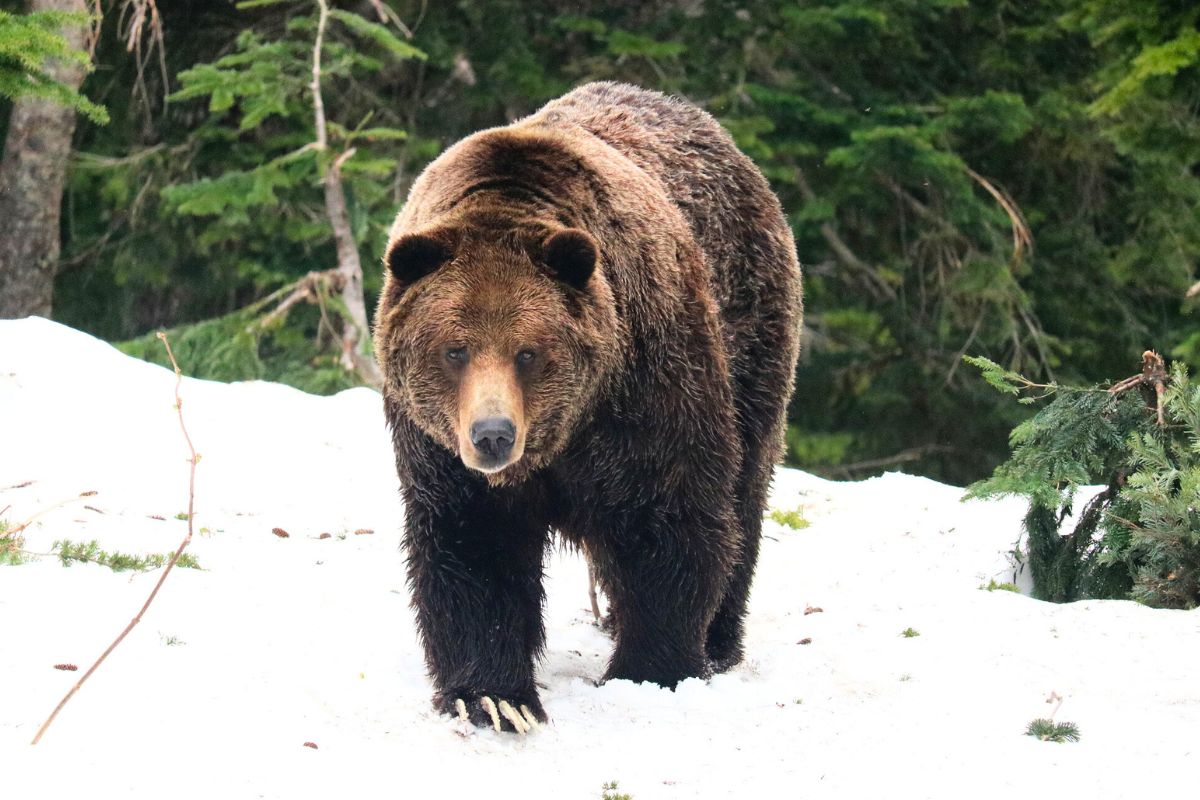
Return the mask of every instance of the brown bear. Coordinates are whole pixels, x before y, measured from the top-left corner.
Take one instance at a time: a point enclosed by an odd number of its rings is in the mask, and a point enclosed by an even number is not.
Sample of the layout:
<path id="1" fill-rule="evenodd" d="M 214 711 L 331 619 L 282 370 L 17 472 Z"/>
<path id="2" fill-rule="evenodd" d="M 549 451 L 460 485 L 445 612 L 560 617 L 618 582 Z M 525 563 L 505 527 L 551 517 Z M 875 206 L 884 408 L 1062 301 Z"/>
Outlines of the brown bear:
<path id="1" fill-rule="evenodd" d="M 711 116 L 687 102 L 626 85 L 595 82 L 581 87 L 514 124 L 477 133 L 451 147 L 422 172 L 392 228 L 374 338 L 403 497 L 409 585 L 438 710 L 521 733 L 546 719 L 535 685 L 534 664 L 543 647 L 543 560 L 552 532 L 585 549 L 610 604 L 615 646 L 605 676 L 667 685 L 727 669 L 742 658 L 743 618 L 757 555 L 768 484 L 781 447 L 801 328 L 801 280 L 792 235 L 768 183 Z"/>

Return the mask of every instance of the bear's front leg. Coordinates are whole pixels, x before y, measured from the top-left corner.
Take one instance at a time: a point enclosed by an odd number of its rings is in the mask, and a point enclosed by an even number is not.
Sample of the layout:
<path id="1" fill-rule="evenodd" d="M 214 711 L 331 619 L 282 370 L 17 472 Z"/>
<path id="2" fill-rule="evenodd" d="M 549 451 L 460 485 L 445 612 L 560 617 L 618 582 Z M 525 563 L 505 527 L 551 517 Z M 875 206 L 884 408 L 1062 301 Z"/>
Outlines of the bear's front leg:
<path id="1" fill-rule="evenodd" d="M 548 530 L 525 519 L 498 490 L 490 490 L 481 481 L 449 492 L 407 492 L 405 544 L 408 558 L 408 577 L 429 673 L 435 685 L 434 704 L 438 711 L 469 720 L 477 725 L 524 733 L 547 720 L 534 683 L 534 662 L 544 644 L 542 560 Z"/>

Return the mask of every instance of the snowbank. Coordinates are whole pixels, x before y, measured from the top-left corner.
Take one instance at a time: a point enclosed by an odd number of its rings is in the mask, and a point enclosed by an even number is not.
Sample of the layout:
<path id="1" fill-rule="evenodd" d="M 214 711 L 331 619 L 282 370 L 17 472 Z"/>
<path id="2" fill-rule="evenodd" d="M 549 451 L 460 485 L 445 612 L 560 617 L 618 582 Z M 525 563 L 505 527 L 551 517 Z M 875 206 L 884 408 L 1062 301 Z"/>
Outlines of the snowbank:
<path id="1" fill-rule="evenodd" d="M 6 797 L 453 797 L 481 791 L 495 797 L 600 798 L 602 783 L 614 780 L 637 800 L 706 797 L 1040 797 L 1062 792 L 1103 798 L 1150 796 L 1191 783 L 1200 726 L 1200 685 L 1193 676 L 1200 649 L 1200 612 L 1155 611 L 1124 601 L 1056 606 L 980 585 L 1013 578 L 1007 554 L 1017 537 L 1022 507 L 1016 502 L 959 503 L 960 490 L 898 473 L 859 483 L 833 483 L 787 469 L 777 473 L 771 508 L 801 509 L 812 526 L 798 531 L 769 521 L 750 611 L 747 662 L 729 674 L 669 691 L 621 681 L 595 687 L 611 645 L 587 612 L 586 569 L 576 557 L 556 553 L 548 566 L 548 651 L 538 674 L 552 725 L 528 738 L 471 730 L 433 714 L 404 584 L 396 481 L 377 394 L 361 388 L 323 399 L 265 382 L 225 384 L 186 379 L 182 391 L 188 426 L 199 453 L 194 552 L 204 570 L 177 570 L 143 621 L 66 709 L 36 749 L 27 742 L 79 673 L 54 670 L 55 663 L 89 665 L 140 606 L 158 573 L 130 575 L 87 564 L 64 568 L 52 557 L 0 568 L 0 768 Z M 50 508 L 27 532 L 26 549 L 47 553 L 56 539 L 97 540 L 106 550 L 169 552 L 184 534 L 188 465 L 173 405 L 173 374 L 127 357 L 100 341 L 43 319 L 0 322 L 0 511 L 12 523 Z M 1058 718 L 1078 724 L 1083 741 L 1056 745 L 1022 735 L 1029 720 L 1050 714 L 1050 692 L 1066 697 Z"/>

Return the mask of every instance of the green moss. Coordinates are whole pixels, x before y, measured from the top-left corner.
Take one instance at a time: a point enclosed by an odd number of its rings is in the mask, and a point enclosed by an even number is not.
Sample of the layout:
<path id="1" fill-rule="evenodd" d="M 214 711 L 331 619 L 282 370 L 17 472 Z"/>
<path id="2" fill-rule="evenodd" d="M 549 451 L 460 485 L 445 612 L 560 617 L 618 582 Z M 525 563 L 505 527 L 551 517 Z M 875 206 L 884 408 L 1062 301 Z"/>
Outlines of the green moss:
<path id="1" fill-rule="evenodd" d="M 801 530 L 809 527 L 811 523 L 803 516 L 802 509 L 798 508 L 794 510 L 774 510 L 770 511 L 768 517 L 773 521 L 781 525 L 797 530 Z"/>
<path id="2" fill-rule="evenodd" d="M 901 634 L 904 638 L 913 638 L 917 637 L 921 635 L 918 631 L 911 627 L 907 627 Z"/>
<path id="3" fill-rule="evenodd" d="M 1009 582 L 998 583 L 992 578 L 986 586 L 980 586 L 980 589 L 990 592 L 999 590 L 1016 593 L 1020 594 L 1020 589 L 1016 584 Z"/>

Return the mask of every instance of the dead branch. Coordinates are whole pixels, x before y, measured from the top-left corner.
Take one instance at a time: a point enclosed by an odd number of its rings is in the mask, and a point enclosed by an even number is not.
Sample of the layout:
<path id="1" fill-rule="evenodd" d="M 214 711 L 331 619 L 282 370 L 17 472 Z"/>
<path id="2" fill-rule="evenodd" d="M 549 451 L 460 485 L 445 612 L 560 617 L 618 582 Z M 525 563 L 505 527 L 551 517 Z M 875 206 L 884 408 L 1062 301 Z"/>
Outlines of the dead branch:
<path id="1" fill-rule="evenodd" d="M 187 533 L 167 563 L 161 575 L 141 608 L 130 622 L 61 700 L 36 733 L 30 745 L 36 745 L 67 703 L 140 621 L 155 598 L 180 557 L 192 539 L 193 533 L 195 482 L 196 467 L 200 457 L 196 452 L 184 420 L 180 390 L 182 379 L 182 373 L 173 354 L 166 333 L 160 332 L 156 335 L 164 344 L 176 376 L 175 403 L 180 425 L 190 456 L 187 516 Z"/>
<path id="2" fill-rule="evenodd" d="M 896 300 L 896 295 L 894 288 L 879 276 L 876 270 L 857 256 L 840 236 L 831 222 L 825 221 L 819 227 L 820 233 L 836 256 L 845 266 L 863 277 L 877 299 Z M 794 173 L 797 187 L 803 199 L 807 204 L 816 200 L 816 195 L 808 183 L 803 170 L 796 166 Z"/>
<path id="3" fill-rule="evenodd" d="M 848 464 L 832 466 L 824 469 L 814 468 L 814 472 L 821 474 L 840 475 L 847 478 L 855 472 L 878 469 L 919 460 L 933 453 L 950 451 L 949 446 L 932 443 L 904 450 L 890 456 L 865 460 Z"/>
<path id="4" fill-rule="evenodd" d="M 151 110 L 148 92 L 145 81 L 145 67 L 150 58 L 156 55 L 162 84 L 163 104 L 169 92 L 169 77 L 165 57 L 165 42 L 162 22 L 156 0 L 123 0 L 118 19 L 118 34 L 125 41 L 126 51 L 134 54 L 136 71 L 133 89 L 134 96 L 141 96 L 148 116 Z M 143 40 L 147 40 L 149 44 L 144 46 Z"/>
<path id="5" fill-rule="evenodd" d="M 946 233 L 961 237 L 961 232 L 950 222 L 932 210 L 913 195 L 889 177 L 877 172 L 877 178 L 882 184 L 915 213 L 923 219 L 932 223 Z"/>
<path id="6" fill-rule="evenodd" d="M 273 310 L 256 321 L 253 326 L 260 329 L 269 327 L 287 314 L 292 307 L 303 301 L 320 304 L 322 288 L 332 292 L 341 291 L 343 277 L 337 269 L 321 271 L 312 271 L 290 286 L 290 291 Z"/>
<path id="7" fill-rule="evenodd" d="M 88 0 L 89 16 L 88 28 L 85 34 L 84 48 L 93 64 L 95 60 L 95 52 L 100 39 L 102 20 L 102 9 L 100 0 Z"/>
<path id="8" fill-rule="evenodd" d="M 984 314 L 978 314 L 971 330 L 963 345 L 953 358 L 951 366 L 942 384 L 943 389 L 949 387 L 955 375 L 959 365 L 963 362 L 963 357 L 968 351 L 975 340 L 981 329 L 984 318 Z"/>
<path id="9" fill-rule="evenodd" d="M 29 527 L 35 520 L 49 512 L 62 507 L 85 497 L 90 497 L 97 493 L 93 491 L 88 491 L 79 494 L 75 497 L 65 499 L 40 510 L 23 522 L 5 531 L 9 535 L 15 535 L 20 533 Z"/>
<path id="10" fill-rule="evenodd" d="M 1147 401 L 1147 405 L 1155 409 L 1159 426 L 1163 426 L 1165 422 L 1163 403 L 1166 385 L 1169 380 L 1164 358 L 1153 350 L 1147 350 L 1142 354 L 1143 365 L 1141 373 L 1120 381 L 1108 389 L 1109 395 L 1115 395 L 1135 387 L 1141 387 L 1153 392 L 1153 401 Z"/>
<path id="11" fill-rule="evenodd" d="M 404 23 L 396 11 L 389 7 L 381 0 L 369 0 L 381 23 L 386 24 L 390 22 L 394 25 L 403 33 L 406 38 L 411 40 L 413 37 L 413 31 L 407 26 Z"/>
<path id="12" fill-rule="evenodd" d="M 1009 217 L 1012 228 L 1013 246 L 1013 264 L 1020 261 L 1024 249 L 1033 250 L 1033 240 L 1031 232 L 1024 217 L 1016 203 L 1003 192 L 982 176 L 967 166 L 966 171 L 970 177 L 982 186 L 997 202 Z"/>

